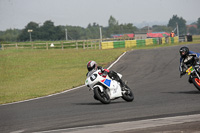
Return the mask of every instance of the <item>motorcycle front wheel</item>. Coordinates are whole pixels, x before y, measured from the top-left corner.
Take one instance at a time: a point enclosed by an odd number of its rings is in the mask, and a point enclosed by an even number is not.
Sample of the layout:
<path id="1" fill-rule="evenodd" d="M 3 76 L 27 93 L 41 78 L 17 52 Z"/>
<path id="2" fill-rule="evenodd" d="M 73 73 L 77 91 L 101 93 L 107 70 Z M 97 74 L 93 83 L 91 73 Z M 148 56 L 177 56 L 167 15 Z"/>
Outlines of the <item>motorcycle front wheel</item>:
<path id="1" fill-rule="evenodd" d="M 132 91 L 126 84 L 125 86 L 125 90 L 126 92 L 122 94 L 122 98 L 126 101 L 128 102 L 132 102 L 134 100 L 134 96 Z"/>
<path id="2" fill-rule="evenodd" d="M 104 89 L 102 93 L 100 89 L 98 88 L 100 87 L 95 87 L 94 90 L 94 94 L 99 101 L 104 104 L 109 104 L 111 100 L 110 99 L 110 98 L 105 89 Z"/>
<path id="3" fill-rule="evenodd" d="M 200 91 L 200 80 L 197 78 L 192 78 L 192 81 L 195 87 Z"/>

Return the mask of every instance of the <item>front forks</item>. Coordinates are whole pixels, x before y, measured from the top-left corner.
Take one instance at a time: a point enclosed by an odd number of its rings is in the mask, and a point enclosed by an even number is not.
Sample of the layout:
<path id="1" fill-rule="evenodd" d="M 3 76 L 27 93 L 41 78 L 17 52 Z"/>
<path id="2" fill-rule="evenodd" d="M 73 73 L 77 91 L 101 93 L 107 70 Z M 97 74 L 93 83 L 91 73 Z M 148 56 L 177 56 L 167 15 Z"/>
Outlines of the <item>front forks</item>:
<path id="1" fill-rule="evenodd" d="M 195 74 L 196 74 L 199 80 L 200 80 L 200 77 L 196 70 L 195 69 Z"/>

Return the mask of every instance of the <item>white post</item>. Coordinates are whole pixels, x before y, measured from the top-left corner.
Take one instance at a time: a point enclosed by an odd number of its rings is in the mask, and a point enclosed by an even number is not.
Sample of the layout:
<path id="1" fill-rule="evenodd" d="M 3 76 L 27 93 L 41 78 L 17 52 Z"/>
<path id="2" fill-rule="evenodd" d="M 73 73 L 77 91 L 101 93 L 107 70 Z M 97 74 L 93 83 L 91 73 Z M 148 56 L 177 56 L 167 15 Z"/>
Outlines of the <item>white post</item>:
<path id="1" fill-rule="evenodd" d="M 68 40 L 67 33 L 67 29 L 65 29 L 66 40 Z"/>
<path id="2" fill-rule="evenodd" d="M 101 26 L 100 28 L 100 39 L 102 43 L 102 35 Z"/>
<path id="3" fill-rule="evenodd" d="M 33 30 L 32 29 L 28 29 L 28 31 L 30 35 L 30 43 L 32 41 L 31 32 L 33 32 Z"/>
<path id="4" fill-rule="evenodd" d="M 30 33 L 30 43 L 32 41 L 31 32 Z"/>
<path id="5" fill-rule="evenodd" d="M 102 34 L 101 27 L 99 27 L 100 29 L 100 42 L 99 49 L 100 49 L 102 42 Z"/>
<path id="6" fill-rule="evenodd" d="M 179 39 L 179 34 L 178 23 L 176 23 L 177 27 L 177 31 L 178 41 Z"/>

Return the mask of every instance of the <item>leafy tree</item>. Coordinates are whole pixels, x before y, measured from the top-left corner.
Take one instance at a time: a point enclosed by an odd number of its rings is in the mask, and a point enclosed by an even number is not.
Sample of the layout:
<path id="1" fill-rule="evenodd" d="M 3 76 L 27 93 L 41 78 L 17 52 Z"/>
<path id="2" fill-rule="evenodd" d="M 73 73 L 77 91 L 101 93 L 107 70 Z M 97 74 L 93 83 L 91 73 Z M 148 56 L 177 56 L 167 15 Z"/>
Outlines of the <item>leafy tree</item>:
<path id="1" fill-rule="evenodd" d="M 65 38 L 65 32 L 63 27 L 65 26 L 54 26 L 54 23 L 52 21 L 48 20 L 49 21 L 45 21 L 43 25 L 40 28 L 39 25 L 37 23 L 33 22 L 28 23 L 28 25 L 24 28 L 26 29 L 23 29 L 21 34 L 18 36 L 18 40 L 25 41 L 29 41 L 30 39 L 30 34 L 28 32 L 29 29 L 31 29 L 33 30 L 32 34 L 31 32 L 32 40 L 60 40 Z"/>
<path id="2" fill-rule="evenodd" d="M 65 30 L 64 26 L 56 26 L 55 29 L 55 33 L 56 35 L 55 40 L 64 40 L 65 38 Z"/>
<path id="3" fill-rule="evenodd" d="M 175 29 L 178 23 L 179 29 L 179 34 L 181 35 L 182 34 L 186 34 L 186 20 L 185 20 L 181 17 L 176 16 L 178 15 L 173 15 L 173 17 L 169 20 L 168 27 L 170 27 L 174 29 Z"/>
<path id="4" fill-rule="evenodd" d="M 198 32 L 198 30 L 194 27 L 190 27 L 188 30 L 189 33 L 193 35 L 197 34 Z"/>
<path id="5" fill-rule="evenodd" d="M 85 36 L 84 33 L 84 31 L 85 29 L 79 26 L 66 26 L 65 28 L 67 29 L 67 33 L 69 41 L 70 40 L 76 40 L 81 39 L 81 37 Z"/>
<path id="6" fill-rule="evenodd" d="M 173 29 L 170 27 L 168 27 L 164 25 L 153 25 L 152 28 L 153 32 L 171 32 Z"/>
<path id="7" fill-rule="evenodd" d="M 137 27 L 133 26 L 133 24 L 129 23 L 127 24 L 120 24 L 120 32 L 123 33 L 133 33 L 138 30 Z"/>
<path id="8" fill-rule="evenodd" d="M 108 27 L 106 35 L 108 37 L 110 37 L 111 34 L 119 34 L 121 29 L 119 25 L 118 26 L 118 21 L 112 16 L 111 15 L 108 21 Z"/>
<path id="9" fill-rule="evenodd" d="M 114 26 L 118 26 L 118 21 L 112 16 L 111 15 L 108 21 L 108 26 L 110 27 Z"/>
<path id="10" fill-rule="evenodd" d="M 200 33 L 200 16 L 197 21 L 197 30 L 199 31 L 197 31 L 199 35 Z"/>
<path id="11" fill-rule="evenodd" d="M 41 39 L 46 40 L 56 40 L 55 35 L 56 34 L 55 29 L 54 23 L 52 21 L 48 20 L 49 21 L 45 21 L 43 25 L 42 27 L 41 25 L 41 30 L 42 34 Z"/>
<path id="12" fill-rule="evenodd" d="M 198 18 L 197 23 L 197 28 L 200 29 L 200 18 Z"/>
<path id="13" fill-rule="evenodd" d="M 17 29 L 9 29 L 5 31 L 0 31 L 0 41 L 16 41 L 18 36 L 21 32 L 21 30 Z"/>
<path id="14" fill-rule="evenodd" d="M 134 26 L 132 26 L 134 25 L 130 23 L 126 24 L 119 24 L 117 20 L 112 16 L 111 15 L 108 21 L 108 25 L 109 24 L 108 28 L 103 29 L 106 31 L 106 37 L 109 37 L 113 34 L 120 34 L 131 33 L 135 33 L 133 32 L 138 31 L 138 28 Z"/>
<path id="15" fill-rule="evenodd" d="M 27 24 L 24 29 L 20 30 L 15 30 L 17 29 L 11 30 L 11 29 L 4 31 L 0 31 L 0 41 L 8 40 L 11 41 L 16 41 L 16 37 L 18 41 L 28 41 L 30 40 L 30 36 L 28 32 L 28 29 L 32 29 L 34 31 L 30 34 L 32 35 L 32 40 L 65 40 L 65 29 L 67 29 L 68 40 L 72 39 L 70 40 L 98 39 L 100 36 L 99 29 L 100 25 L 95 22 L 91 24 L 90 22 L 86 28 L 85 28 L 78 26 L 55 26 L 53 22 L 50 20 L 48 20 L 44 22 L 42 26 L 40 26 L 36 23 L 35 22 L 31 22 Z M 137 31 L 142 31 L 146 32 L 148 27 L 146 27 L 139 29 L 132 24 L 133 23 L 123 24 L 119 24 L 119 22 L 112 16 L 111 15 L 108 21 L 108 26 L 106 27 L 101 26 L 103 38 L 110 38 L 112 34 L 134 33 Z M 151 29 L 155 32 L 159 32 L 163 31 L 170 32 L 174 29 L 176 28 L 176 24 L 178 24 L 179 28 L 179 33 L 181 34 L 185 34 L 186 32 L 186 21 L 181 17 L 176 16 L 178 15 L 173 15 L 173 16 L 169 21 L 168 25 L 167 26 L 161 25 L 154 25 Z M 200 33 L 200 19 L 199 17 L 196 23 L 198 27 L 198 32 L 197 30 L 196 32 L 194 28 L 189 29 L 190 33 L 195 34 Z"/>
<path id="16" fill-rule="evenodd" d="M 99 26 L 100 28 L 99 24 L 98 24 L 94 22 L 93 25 L 89 24 L 85 31 L 86 33 L 85 32 L 86 38 L 87 39 L 92 39 L 90 38 L 94 39 L 98 39 L 100 37 Z"/>
<path id="17" fill-rule="evenodd" d="M 28 33 L 28 29 L 29 31 L 30 29 L 34 31 L 31 33 L 31 36 L 32 40 L 36 40 L 38 38 L 38 34 L 37 34 L 39 31 L 39 24 L 38 24 L 34 22 L 29 22 L 31 23 L 28 23 L 26 27 L 24 28 L 26 29 L 23 29 L 21 34 L 18 36 L 18 40 L 21 41 L 29 41 L 30 39 L 30 33 Z"/>

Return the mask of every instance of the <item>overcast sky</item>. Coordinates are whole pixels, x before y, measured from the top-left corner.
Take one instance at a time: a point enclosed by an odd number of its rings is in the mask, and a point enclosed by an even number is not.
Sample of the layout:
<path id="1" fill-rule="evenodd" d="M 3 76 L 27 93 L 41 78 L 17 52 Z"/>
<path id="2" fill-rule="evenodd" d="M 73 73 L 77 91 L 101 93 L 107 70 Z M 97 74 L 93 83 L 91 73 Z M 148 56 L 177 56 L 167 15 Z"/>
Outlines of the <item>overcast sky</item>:
<path id="1" fill-rule="evenodd" d="M 28 23 L 32 21 L 40 24 L 41 25 L 47 20 L 54 22 L 55 26 L 60 25 L 69 25 L 76 26 L 87 27 L 89 23 L 93 24 L 95 22 L 102 26 L 108 26 L 108 21 L 111 15 L 120 23 L 118 24 L 127 23 L 132 23 L 137 26 L 139 24 L 148 25 L 152 25 L 152 21 L 155 24 L 163 23 L 167 24 L 170 18 L 174 15 L 178 15 L 178 17 L 183 17 L 188 23 L 192 21 L 196 21 L 200 16 L 200 0 L 0 0 L 0 30 L 5 30 L 11 28 L 23 29 Z"/>

